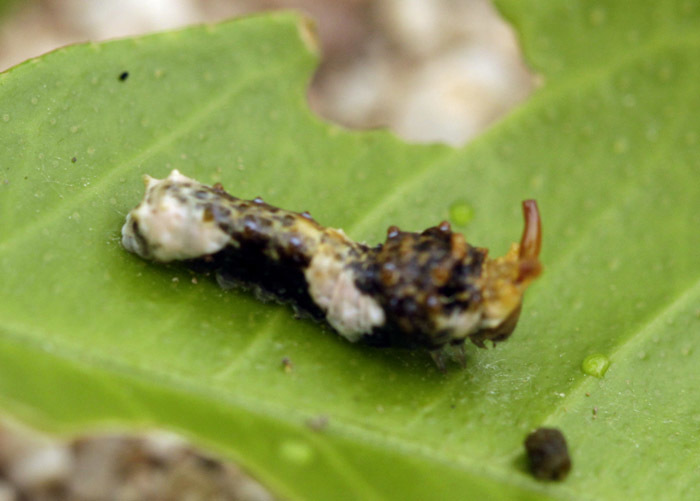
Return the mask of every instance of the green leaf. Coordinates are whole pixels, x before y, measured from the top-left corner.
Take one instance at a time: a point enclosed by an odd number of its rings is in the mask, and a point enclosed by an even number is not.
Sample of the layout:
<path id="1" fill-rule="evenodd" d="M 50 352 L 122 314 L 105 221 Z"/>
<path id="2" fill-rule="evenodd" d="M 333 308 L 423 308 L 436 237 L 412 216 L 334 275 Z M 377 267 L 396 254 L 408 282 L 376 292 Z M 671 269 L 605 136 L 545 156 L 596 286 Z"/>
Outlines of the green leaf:
<path id="1" fill-rule="evenodd" d="M 279 494 L 296 499 L 620 499 L 697 499 L 700 455 L 695 444 L 700 412 L 695 382 L 700 378 L 700 101 L 700 6 L 695 2 L 573 2 L 501 0 L 501 7 L 518 27 L 530 61 L 543 74 L 544 86 L 524 105 L 466 148 L 406 145 L 385 132 L 352 133 L 318 121 L 307 109 L 304 90 L 317 59 L 305 24 L 293 15 L 280 14 L 128 40 L 67 48 L 26 63 L 0 76 L 0 397 L 5 410 L 38 426 L 64 433 L 104 427 L 166 427 L 180 431 L 241 462 Z M 141 174 L 163 177 L 173 168 L 207 183 L 219 181 L 238 197 L 262 196 L 270 203 L 294 210 L 309 210 L 325 225 L 344 228 L 354 238 L 377 243 L 390 223 L 416 231 L 447 217 L 452 206 L 467 202 L 474 212 L 465 229 L 470 242 L 503 252 L 520 234 L 519 202 L 536 197 L 544 218 L 543 276 L 529 291 L 520 324 L 512 339 L 493 350 L 469 350 L 468 368 L 440 375 L 424 353 L 353 346 L 319 325 L 294 319 L 288 308 L 258 303 L 250 294 L 222 291 L 206 276 L 194 282 L 185 268 L 147 263 L 121 249 L 118 235 L 125 214 L 142 196 Z M 568 439 L 574 468 L 564 483 L 542 484 L 525 471 L 522 443 L 526 433 L 541 425 L 560 427 Z M 607 356 L 611 364 L 601 379 L 583 374 L 582 362 L 591 353 Z M 319 415 L 328 416 L 328 428 L 314 432 L 304 421 Z M 281 369 L 283 356 L 294 362 L 292 373 Z"/>

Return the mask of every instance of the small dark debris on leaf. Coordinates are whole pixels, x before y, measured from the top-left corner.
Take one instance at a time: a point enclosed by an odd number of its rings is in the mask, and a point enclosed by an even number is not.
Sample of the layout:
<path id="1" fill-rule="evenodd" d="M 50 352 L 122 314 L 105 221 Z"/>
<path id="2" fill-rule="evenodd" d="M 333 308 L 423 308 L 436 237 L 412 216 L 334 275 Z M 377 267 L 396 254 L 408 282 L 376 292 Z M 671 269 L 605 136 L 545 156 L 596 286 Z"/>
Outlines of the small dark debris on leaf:
<path id="1" fill-rule="evenodd" d="M 129 73 L 126 71 L 122 72 L 118 77 L 121 82 L 126 81 L 129 76 Z"/>
<path id="2" fill-rule="evenodd" d="M 71 160 L 72 163 L 76 163 L 77 161 L 77 157 L 72 157 Z"/>
<path id="3" fill-rule="evenodd" d="M 293 370 L 293 364 L 291 360 L 287 357 L 284 357 L 281 361 L 282 367 L 285 373 L 291 373 Z"/>
<path id="4" fill-rule="evenodd" d="M 534 476 L 539 479 L 546 480 L 563 480 L 568 474 L 571 468 L 571 460 L 568 451 L 566 441 L 560 430 L 553 428 L 539 428 L 527 436 L 525 443 L 530 469 Z"/>

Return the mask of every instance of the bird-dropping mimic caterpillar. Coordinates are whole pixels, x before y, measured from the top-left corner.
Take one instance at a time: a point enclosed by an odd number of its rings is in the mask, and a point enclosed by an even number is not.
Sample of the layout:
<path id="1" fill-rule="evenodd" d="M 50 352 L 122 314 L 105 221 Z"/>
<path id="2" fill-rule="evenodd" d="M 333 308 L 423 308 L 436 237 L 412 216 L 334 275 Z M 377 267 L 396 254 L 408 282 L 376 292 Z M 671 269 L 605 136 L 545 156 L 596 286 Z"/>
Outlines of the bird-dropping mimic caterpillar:
<path id="1" fill-rule="evenodd" d="M 468 339 L 481 348 L 487 340 L 496 343 L 506 340 L 513 331 L 519 318 L 524 291 L 540 273 L 541 222 L 536 202 L 528 199 L 522 203 L 525 225 L 520 244 L 513 244 L 505 256 L 489 259 L 487 249 L 472 246 L 446 222 L 417 233 L 405 232 L 394 226 L 388 229 L 386 242 L 373 247 L 350 240 L 341 230 L 323 227 L 308 214 L 288 211 L 266 204 L 262 199 L 242 200 L 227 193 L 220 184 L 206 186 L 173 170 L 167 178 L 160 180 L 145 176 L 146 191 L 144 199 L 128 215 L 122 230 L 122 243 L 126 249 L 144 258 L 162 262 L 183 260 L 215 272 L 218 282 L 224 287 L 251 286 L 318 319 L 324 319 L 342 336 L 352 342 L 363 342 L 369 345 L 428 349 L 440 369 L 444 370 L 446 347 L 453 346 L 459 362 L 464 363 L 463 343 Z"/>

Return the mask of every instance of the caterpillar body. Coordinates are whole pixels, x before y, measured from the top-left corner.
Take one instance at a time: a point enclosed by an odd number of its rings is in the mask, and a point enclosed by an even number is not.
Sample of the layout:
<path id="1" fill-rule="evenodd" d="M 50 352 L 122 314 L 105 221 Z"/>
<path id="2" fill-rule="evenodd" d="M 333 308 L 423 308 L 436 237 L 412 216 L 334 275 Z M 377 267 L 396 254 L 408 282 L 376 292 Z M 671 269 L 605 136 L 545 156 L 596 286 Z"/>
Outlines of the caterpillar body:
<path id="1" fill-rule="evenodd" d="M 541 224 L 536 202 L 532 200 L 523 201 L 525 225 L 520 244 L 513 244 L 505 256 L 493 259 L 488 257 L 488 250 L 470 245 L 445 222 L 419 233 L 405 232 L 393 226 L 388 229 L 386 242 L 372 247 L 349 239 L 342 230 L 323 227 L 308 214 L 288 211 L 266 204 L 262 199 L 242 200 L 227 193 L 220 184 L 206 186 L 175 171 L 161 181 L 145 175 L 146 192 L 144 198 L 128 215 L 122 230 L 122 246 L 143 258 L 163 262 L 179 260 L 213 271 L 222 287 L 251 286 L 295 307 L 316 319 L 325 320 L 342 336 L 352 342 L 362 342 L 370 345 L 428 349 L 440 369 L 444 371 L 447 348 L 452 347 L 460 363 L 464 362 L 463 344 L 468 339 L 481 348 L 487 340 L 497 343 L 508 338 L 518 322 L 524 290 L 540 273 Z"/>

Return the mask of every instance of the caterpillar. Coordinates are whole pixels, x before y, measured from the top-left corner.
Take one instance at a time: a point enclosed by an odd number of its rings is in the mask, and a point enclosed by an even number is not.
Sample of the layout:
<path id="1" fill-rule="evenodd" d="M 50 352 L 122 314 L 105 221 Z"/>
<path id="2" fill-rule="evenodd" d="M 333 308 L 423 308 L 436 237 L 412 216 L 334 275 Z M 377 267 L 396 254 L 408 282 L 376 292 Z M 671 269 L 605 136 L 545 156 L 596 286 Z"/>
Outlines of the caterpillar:
<path id="1" fill-rule="evenodd" d="M 145 197 L 127 216 L 122 229 L 122 245 L 142 258 L 162 262 L 184 260 L 197 269 L 212 271 L 222 288 L 251 287 L 261 294 L 292 305 L 299 312 L 318 320 L 324 320 L 346 340 L 377 346 L 427 349 L 442 372 L 449 352 L 464 366 L 464 344 L 467 339 L 483 349 L 487 340 L 495 344 L 507 339 L 515 329 L 520 313 L 524 290 L 540 274 L 541 222 L 536 202 L 528 199 L 522 203 L 525 224 L 520 243 L 513 243 L 505 256 L 491 259 L 486 248 L 471 246 L 462 234 L 453 232 L 447 221 L 418 233 L 402 231 L 394 225 L 388 228 L 386 242 L 372 247 L 349 239 L 342 230 L 323 227 L 306 212 L 292 212 L 269 205 L 260 198 L 242 200 L 227 193 L 221 185 L 206 186 L 173 170 L 167 178 L 160 180 L 144 175 Z"/>

